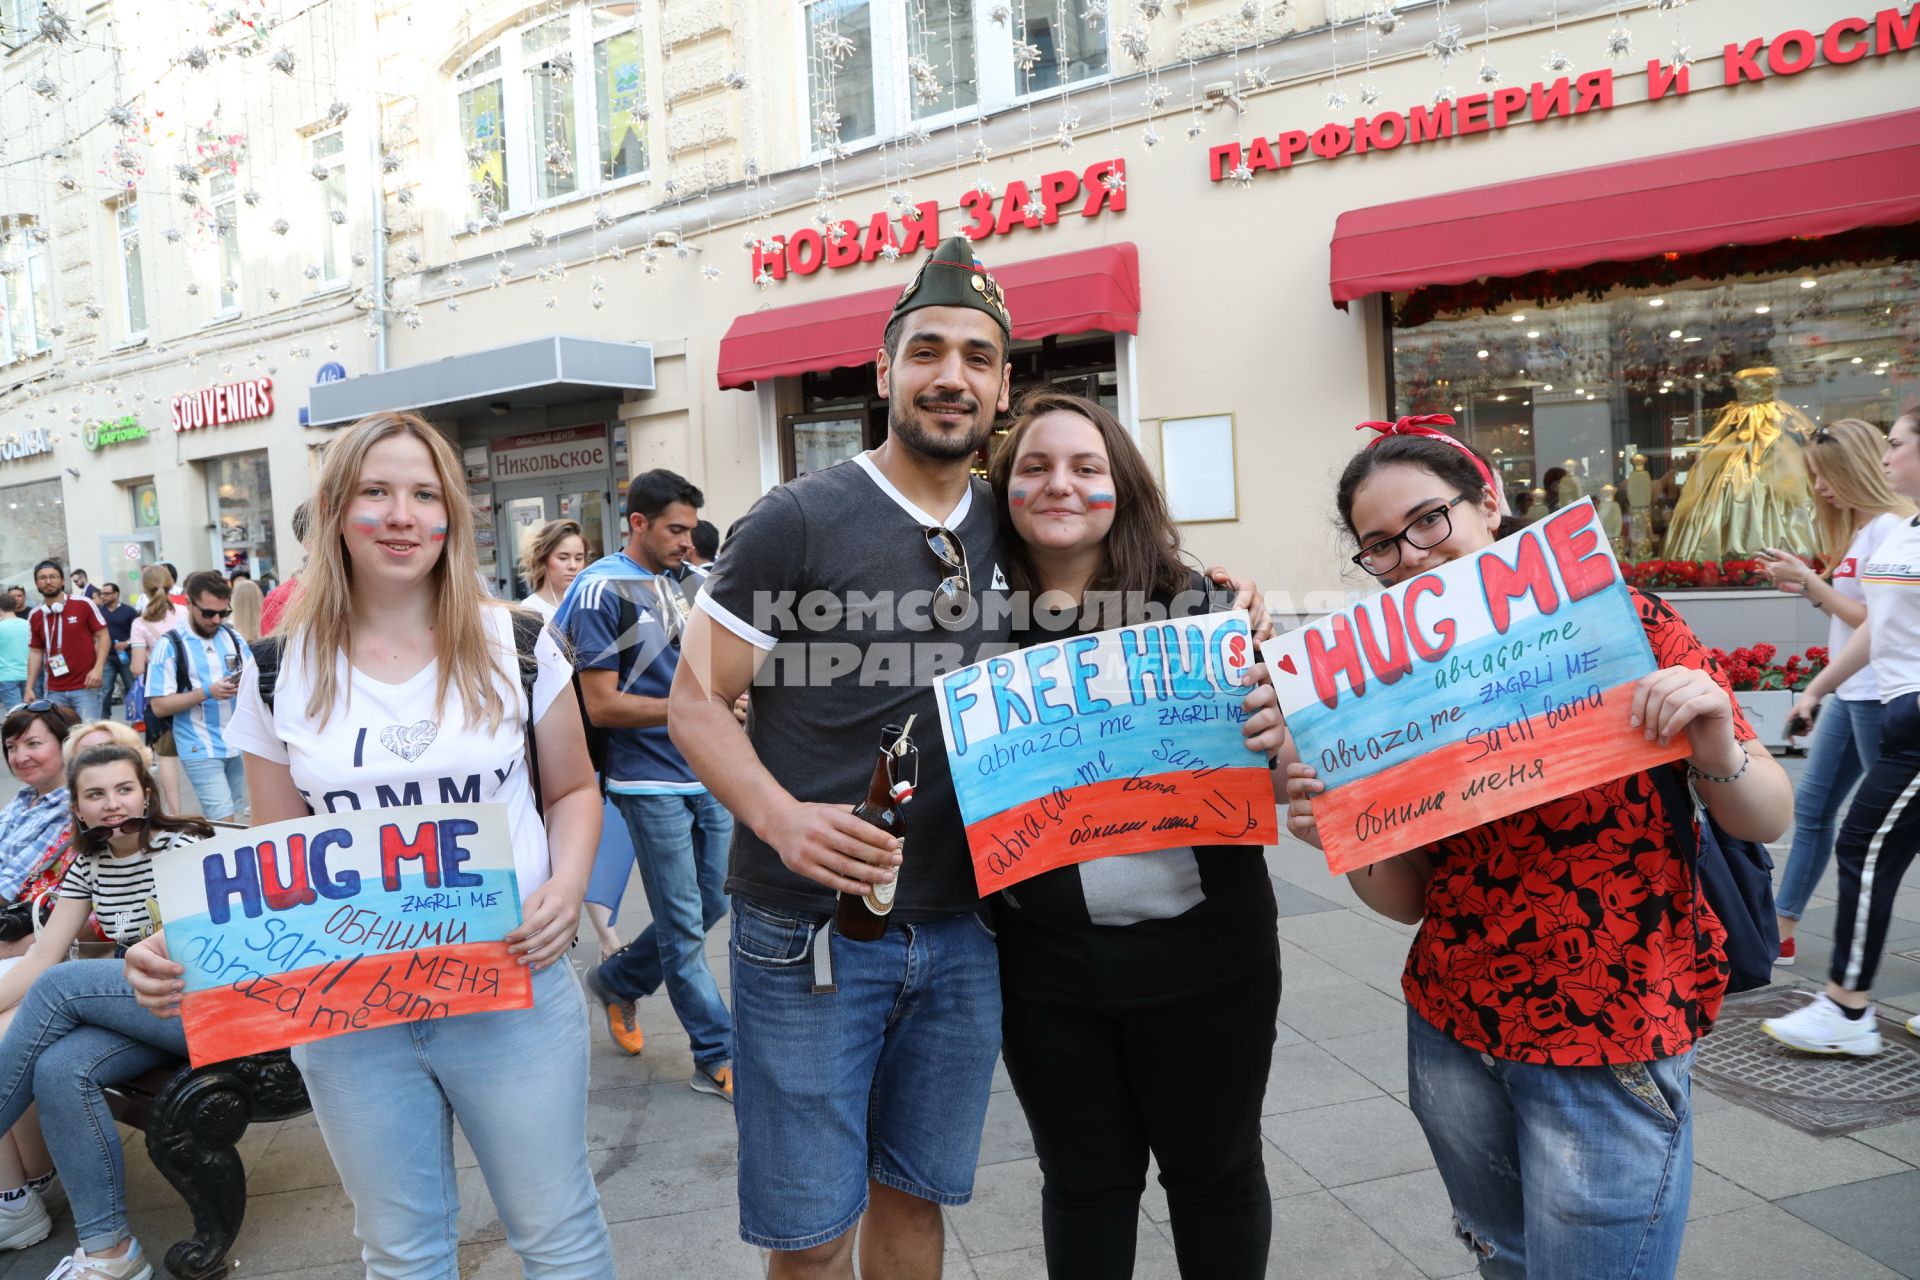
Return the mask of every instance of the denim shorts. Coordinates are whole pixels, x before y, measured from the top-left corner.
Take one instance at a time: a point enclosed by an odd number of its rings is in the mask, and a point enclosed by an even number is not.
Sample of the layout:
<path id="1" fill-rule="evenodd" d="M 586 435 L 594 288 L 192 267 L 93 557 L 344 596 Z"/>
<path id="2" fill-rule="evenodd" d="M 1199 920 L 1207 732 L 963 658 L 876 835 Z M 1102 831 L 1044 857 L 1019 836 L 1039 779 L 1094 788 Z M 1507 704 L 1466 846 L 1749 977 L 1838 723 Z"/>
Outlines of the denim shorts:
<path id="1" fill-rule="evenodd" d="M 735 1095 L 739 1144 L 738 1183 L 742 1240 L 762 1248 L 796 1251 L 831 1241 L 852 1227 L 866 1209 L 869 1180 L 941 1205 L 962 1205 L 970 1198 L 1001 1033 L 1001 1005 L 996 944 L 986 921 L 975 913 L 891 928 L 874 943 L 830 936 L 832 992 L 816 994 L 816 932 L 824 918 L 796 915 L 736 896 L 731 917 Z"/>

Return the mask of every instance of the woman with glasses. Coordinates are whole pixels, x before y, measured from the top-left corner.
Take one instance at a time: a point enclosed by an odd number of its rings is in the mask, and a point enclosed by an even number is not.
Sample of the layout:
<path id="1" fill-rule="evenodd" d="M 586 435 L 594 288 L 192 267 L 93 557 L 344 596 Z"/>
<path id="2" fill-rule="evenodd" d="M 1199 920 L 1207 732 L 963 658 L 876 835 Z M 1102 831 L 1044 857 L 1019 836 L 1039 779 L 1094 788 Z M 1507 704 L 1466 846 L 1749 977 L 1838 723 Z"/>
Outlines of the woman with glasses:
<path id="1" fill-rule="evenodd" d="M 1817 516 L 1826 571 L 1822 574 L 1793 553 L 1770 547 L 1760 553 L 1765 570 L 1779 589 L 1800 595 L 1829 616 L 1828 654 L 1839 655 L 1868 612 L 1859 572 L 1884 542 L 1915 514 L 1914 504 L 1892 492 L 1879 463 L 1887 440 L 1875 426 L 1857 419 L 1843 419 L 1816 429 L 1804 454 L 1821 504 Z M 1812 731 L 1806 766 L 1796 790 L 1793 846 L 1776 897 L 1782 966 L 1796 960 L 1795 928 L 1827 865 L 1842 802 L 1879 753 L 1881 704 L 1875 675 L 1869 665 L 1837 686 Z"/>
<path id="2" fill-rule="evenodd" d="M 459 1262 L 453 1134 L 456 1123 L 469 1141 L 511 1248 L 532 1280 L 611 1280 L 614 1264 L 586 1147 L 589 1035 L 585 1004 L 566 953 L 574 939 L 599 827 L 600 804 L 567 662 L 547 628 L 523 658 L 511 606 L 479 593 L 474 519 L 458 455 L 445 436 L 415 414 L 376 413 L 332 440 L 315 489 L 308 560 L 287 615 L 271 706 L 261 693 L 259 664 L 247 664 L 230 734 L 243 753 L 255 824 L 306 816 L 312 806 L 336 813 L 457 800 L 505 807 L 523 922 L 505 938 L 516 960 L 531 970 L 532 1007 L 366 1029 L 293 1048 L 330 1156 L 352 1203 L 368 1277 L 454 1276 Z M 177 1017 L 183 969 L 167 958 L 163 933 L 129 953 L 129 975 L 144 1002 L 163 1019 Z"/>
<path id="3" fill-rule="evenodd" d="M 187 1056 L 180 1023 L 153 1019 L 139 1006 L 119 959 L 66 960 L 71 945 L 97 930 L 121 949 L 136 943 L 154 930 L 148 903 L 155 893 L 152 859 L 164 851 L 210 837 L 213 831 L 199 820 L 171 818 L 163 809 L 142 752 L 116 743 L 80 750 L 67 770 L 67 790 L 71 798 L 75 852 L 50 916 L 26 956 L 0 977 L 0 1127 L 13 1126 L 37 1101 L 51 1153 L 74 1213 L 79 1248 L 52 1273 L 64 1280 L 148 1280 L 154 1270 L 128 1230 L 123 1162 L 117 1126 L 102 1094 L 102 1085 L 122 1082 Z M 29 1187 L 0 1190 L 0 1208 L 22 1199 L 38 1210 L 39 1240 L 52 1230 L 45 1210 Z"/>
<path id="4" fill-rule="evenodd" d="M 1716 1017 L 1727 984 L 1723 929 L 1697 890 L 1674 830 L 1694 815 L 1669 807 L 1653 775 L 1642 771 L 1470 829 L 1349 874 L 1348 881 L 1372 910 L 1418 928 L 1401 982 L 1407 1005 L 1410 1105 L 1425 1132 L 1452 1204 L 1456 1229 L 1487 1277 L 1657 1277 L 1674 1273 L 1692 1186 L 1690 1068 L 1696 1044 Z M 1490 547 L 1502 531 L 1495 483 L 1487 464 L 1441 428 L 1453 420 L 1440 415 L 1370 425 L 1383 434 L 1347 464 L 1335 495 L 1346 533 L 1359 545 L 1358 565 L 1388 587 Z M 1665 742 L 1684 729 L 1693 747 L 1684 771 L 1722 827 L 1736 837 L 1768 841 L 1786 829 L 1791 798 L 1788 780 L 1740 715 L 1724 676 L 1685 623 L 1657 598 L 1633 593 L 1658 669 L 1636 685 L 1631 716 L 1647 737 Z M 1286 766 L 1289 831 L 1318 847 L 1313 798 L 1324 788 L 1289 738 L 1270 684 L 1261 683 L 1246 700 L 1248 747 L 1278 753 Z"/>
<path id="5" fill-rule="evenodd" d="M 1860 572 L 1866 607 L 1866 622 L 1796 700 L 1793 715 L 1811 721 L 1821 712 L 1821 700 L 1870 663 L 1881 701 L 1879 754 L 1863 776 L 1834 846 L 1839 875 L 1833 950 L 1826 989 L 1795 1012 L 1763 1022 L 1763 1030 L 1787 1045 L 1807 1052 L 1869 1056 L 1883 1048 L 1870 993 L 1892 922 L 1893 900 L 1920 844 L 1920 516 L 1907 519 L 1864 560 Z M 1889 489 L 1910 503 L 1920 503 L 1920 413 L 1911 408 L 1892 425 L 1880 462 Z M 1907 1030 L 1920 1037 L 1919 1016 L 1907 1020 Z"/>
<path id="6" fill-rule="evenodd" d="M 1184 1277 L 1258 1277 L 1266 1274 L 1272 1215 L 1260 1124 L 1280 995 L 1276 903 L 1259 848 L 1175 845 L 1164 849 L 1078 863 L 1037 875 L 993 897 L 1000 961 L 1005 1062 L 1030 1124 L 1043 1176 L 1043 1232 L 1049 1273 L 1098 1280 L 1132 1275 L 1140 1202 L 1151 1153 L 1167 1194 L 1175 1251 Z M 1178 535 L 1146 460 L 1114 416 L 1089 399 L 1041 389 L 1022 398 L 988 468 L 997 508 L 1012 529 L 1006 576 L 1036 612 L 1013 637 L 1024 647 L 1118 624 L 1088 603 L 1090 594 L 1118 593 L 1129 621 L 1200 614 L 1230 607 L 1180 555 Z"/>

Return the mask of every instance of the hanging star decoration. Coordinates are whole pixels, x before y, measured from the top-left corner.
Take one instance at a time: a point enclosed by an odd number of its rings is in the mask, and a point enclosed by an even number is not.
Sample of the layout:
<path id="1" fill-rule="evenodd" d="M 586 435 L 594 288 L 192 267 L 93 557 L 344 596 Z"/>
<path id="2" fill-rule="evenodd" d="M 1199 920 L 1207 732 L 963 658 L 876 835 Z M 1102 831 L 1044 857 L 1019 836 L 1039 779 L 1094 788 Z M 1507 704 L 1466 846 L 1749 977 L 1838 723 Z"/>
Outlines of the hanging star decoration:
<path id="1" fill-rule="evenodd" d="M 1443 68 L 1449 67 L 1453 59 L 1465 53 L 1468 49 L 1462 38 L 1462 27 L 1458 24 L 1446 24 L 1439 29 L 1434 39 L 1424 46 L 1425 52 Z"/>
<path id="2" fill-rule="evenodd" d="M 1011 17 L 1011 12 L 1008 6 L 1003 3 L 994 5 L 989 12 L 989 18 L 997 26 L 1006 27 Z"/>
<path id="3" fill-rule="evenodd" d="M 1144 148 L 1151 150 L 1163 139 L 1149 123 L 1144 129 L 1141 140 Z"/>
<path id="4" fill-rule="evenodd" d="M 907 70 L 914 84 L 916 98 L 923 106 L 937 103 L 945 96 L 945 89 L 936 70 L 928 59 L 916 56 L 907 59 Z"/>
<path id="5" fill-rule="evenodd" d="M 1273 82 L 1270 70 L 1264 66 L 1256 66 L 1248 69 L 1243 73 L 1246 87 L 1249 91 L 1269 88 Z"/>
<path id="6" fill-rule="evenodd" d="M 118 104 L 109 108 L 106 114 L 106 119 L 108 123 L 119 129 L 132 129 L 136 123 L 136 113 L 132 105 Z"/>
<path id="7" fill-rule="evenodd" d="M 1253 180 L 1254 174 L 1251 168 L 1243 162 L 1233 167 L 1227 175 L 1230 180 L 1243 188 L 1248 188 Z"/>
<path id="8" fill-rule="evenodd" d="M 723 274 L 722 269 L 717 265 L 708 262 L 701 269 L 701 275 L 710 282 L 719 280 Z"/>
<path id="9" fill-rule="evenodd" d="M 303 269 L 303 274 L 306 279 L 310 281 L 317 281 L 321 278 L 322 270 L 318 264 L 310 264 Z"/>
<path id="10" fill-rule="evenodd" d="M 1674 43 L 1670 63 L 1673 68 L 1678 69 L 1690 66 L 1693 61 L 1690 45 L 1678 42 Z"/>
<path id="11" fill-rule="evenodd" d="M 1017 67 L 1023 71 L 1031 71 L 1041 58 L 1042 50 L 1036 45 L 1026 41 L 1016 40 L 1012 47 L 1012 57 Z"/>
<path id="12" fill-rule="evenodd" d="M 348 220 L 347 214 L 343 210 L 335 209 L 329 212 L 329 219 L 335 225 L 345 225 Z M 400 201 L 404 204 L 410 202 L 410 193 L 402 192 L 402 196 L 409 197 Z"/>
<path id="13" fill-rule="evenodd" d="M 332 175 L 332 171 L 324 164 L 316 163 L 309 170 L 310 175 L 316 182 L 324 182 Z"/>
<path id="14" fill-rule="evenodd" d="M 1435 106 L 1445 103 L 1451 104 L 1457 101 L 1457 93 L 1454 87 L 1449 85 L 1443 85 L 1435 90 L 1432 101 Z"/>
<path id="15" fill-rule="evenodd" d="M 727 73 L 723 80 L 724 86 L 728 89 L 741 92 L 747 88 L 748 82 L 745 72 L 735 67 Z"/>
<path id="16" fill-rule="evenodd" d="M 1038 195 L 1031 195 L 1021 210 L 1023 218 L 1030 224 L 1036 224 L 1045 220 L 1046 206 Z"/>
<path id="17" fill-rule="evenodd" d="M 1149 86 L 1143 97 L 1143 105 L 1149 110 L 1156 110 L 1164 106 L 1170 98 L 1170 89 L 1164 84 L 1154 83 Z"/>
<path id="18" fill-rule="evenodd" d="M 1092 22 L 1103 20 L 1107 17 L 1109 9 L 1108 0 L 1084 0 L 1086 6 L 1080 15 L 1083 21 Z"/>
<path id="19" fill-rule="evenodd" d="M 1122 28 L 1117 35 L 1118 42 L 1123 53 L 1136 64 L 1144 65 L 1150 54 L 1150 40 L 1148 30 L 1143 25 L 1133 24 Z"/>
<path id="20" fill-rule="evenodd" d="M 1349 104 L 1348 94 L 1336 86 L 1328 92 L 1325 99 L 1326 109 L 1333 111 L 1340 111 L 1346 109 Z"/>
<path id="21" fill-rule="evenodd" d="M 1164 13 L 1164 0 L 1139 0 L 1136 6 L 1136 10 L 1144 21 L 1151 22 L 1156 20 Z"/>
<path id="22" fill-rule="evenodd" d="M 242 194 L 241 199 L 246 206 L 251 208 L 260 206 L 263 197 L 257 190 L 249 189 Z"/>
<path id="23" fill-rule="evenodd" d="M 269 225 L 269 230 L 278 236 L 284 236 L 290 231 L 290 223 L 284 218 L 276 218 Z"/>
<path id="24" fill-rule="evenodd" d="M 1630 56 L 1632 49 L 1632 36 L 1630 30 L 1623 25 L 1617 23 L 1609 33 L 1606 45 L 1608 55 L 1617 60 Z"/>
<path id="25" fill-rule="evenodd" d="M 1479 82 L 1484 85 L 1493 86 L 1500 84 L 1501 77 L 1498 68 L 1483 59 L 1477 73 Z"/>
<path id="26" fill-rule="evenodd" d="M 1565 52 L 1557 50 L 1551 50 L 1541 65 L 1548 72 L 1563 73 L 1572 69 L 1572 60 Z"/>
<path id="27" fill-rule="evenodd" d="M 267 60 L 267 64 L 271 69 L 279 71 L 290 78 L 294 76 L 296 68 L 296 61 L 295 56 L 289 48 L 282 46 L 273 53 Z"/>
<path id="28" fill-rule="evenodd" d="M 1362 84 L 1359 94 L 1359 100 L 1364 105 L 1371 106 L 1376 104 L 1380 101 L 1382 94 L 1378 86 L 1370 82 Z"/>
<path id="29" fill-rule="evenodd" d="M 27 86 L 31 92 L 49 101 L 57 101 L 61 95 L 60 86 L 52 79 L 44 75 L 31 80 Z"/>
<path id="30" fill-rule="evenodd" d="M 393 174 L 401 169 L 403 161 L 398 154 L 391 152 L 381 152 L 379 159 L 379 167 L 382 174 Z"/>
<path id="31" fill-rule="evenodd" d="M 1186 129 L 1186 134 L 1189 139 L 1194 139 L 1199 137 L 1204 131 L 1204 126 L 1198 118 L 1194 118 L 1189 124 Z"/>
<path id="32" fill-rule="evenodd" d="M 1368 15 L 1367 20 L 1380 36 L 1390 36 L 1398 27 L 1403 19 L 1401 14 L 1392 7 L 1392 0 L 1383 0 L 1381 6 Z"/>
<path id="33" fill-rule="evenodd" d="M 1261 14 L 1261 5 L 1258 0 L 1244 0 L 1239 11 L 1240 20 L 1244 26 L 1251 28 L 1257 25 Z"/>
<path id="34" fill-rule="evenodd" d="M 851 38 L 836 30 L 824 27 L 819 33 L 816 40 L 820 53 L 837 66 L 845 62 L 856 50 L 857 46 Z"/>
<path id="35" fill-rule="evenodd" d="M 554 75 L 562 79 L 569 80 L 573 79 L 576 71 L 574 56 L 570 50 L 561 49 L 550 54 L 546 60 L 546 68 Z"/>
<path id="36" fill-rule="evenodd" d="M 1110 168 L 1101 173 L 1099 180 L 1104 188 L 1111 193 L 1118 193 L 1124 191 L 1126 187 L 1126 181 L 1124 175 L 1114 169 Z"/>
<path id="37" fill-rule="evenodd" d="M 611 229 L 615 224 L 615 216 L 603 206 L 596 206 L 592 221 L 594 231 L 603 231 Z"/>
<path id="38" fill-rule="evenodd" d="M 1664 12 L 1671 11 L 1684 7 L 1688 0 L 1648 0 L 1648 8 Z"/>
<path id="39" fill-rule="evenodd" d="M 167 244 L 173 245 L 181 243 L 184 234 L 177 228 L 170 227 L 163 230 L 163 238 Z"/>
<path id="40" fill-rule="evenodd" d="M 63 44 L 74 37 L 74 33 L 71 20 L 54 3 L 48 2 L 41 5 L 38 20 L 38 32 L 41 37 L 54 44 Z"/>
<path id="41" fill-rule="evenodd" d="M 774 278 L 767 267 L 763 266 L 754 279 L 754 283 L 764 292 L 774 282 Z"/>
<path id="42" fill-rule="evenodd" d="M 195 45 L 186 50 L 182 55 L 181 61 L 192 70 L 203 71 L 210 65 L 211 57 L 207 49 L 202 46 Z"/>

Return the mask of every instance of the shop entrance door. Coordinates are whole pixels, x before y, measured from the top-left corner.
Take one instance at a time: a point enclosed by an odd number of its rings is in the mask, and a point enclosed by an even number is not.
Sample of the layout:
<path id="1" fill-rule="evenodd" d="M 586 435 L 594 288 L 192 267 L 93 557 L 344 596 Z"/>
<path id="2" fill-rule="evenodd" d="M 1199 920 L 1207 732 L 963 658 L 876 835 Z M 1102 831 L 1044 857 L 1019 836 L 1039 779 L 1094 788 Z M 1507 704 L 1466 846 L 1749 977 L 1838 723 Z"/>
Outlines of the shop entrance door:
<path id="1" fill-rule="evenodd" d="M 493 495 L 498 555 L 495 570 L 496 583 L 506 599 L 519 600 L 530 590 L 521 572 L 519 557 L 524 544 L 547 522 L 560 519 L 576 520 L 582 527 L 589 564 L 618 547 L 623 539 L 610 485 L 601 476 L 576 476 L 498 484 Z"/>
<path id="2" fill-rule="evenodd" d="M 100 571 L 95 581 L 102 583 L 111 580 L 119 586 L 123 600 L 130 603 L 140 594 L 140 577 L 145 566 L 159 562 L 156 529 L 124 534 L 103 536 L 100 541 Z"/>

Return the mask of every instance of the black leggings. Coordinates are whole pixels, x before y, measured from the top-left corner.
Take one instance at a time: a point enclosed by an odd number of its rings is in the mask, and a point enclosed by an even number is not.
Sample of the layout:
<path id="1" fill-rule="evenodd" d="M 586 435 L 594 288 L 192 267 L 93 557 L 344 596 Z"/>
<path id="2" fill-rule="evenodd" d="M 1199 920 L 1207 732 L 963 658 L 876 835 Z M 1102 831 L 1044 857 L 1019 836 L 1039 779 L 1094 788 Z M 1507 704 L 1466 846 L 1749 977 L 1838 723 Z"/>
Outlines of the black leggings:
<path id="1" fill-rule="evenodd" d="M 1138 1010 L 1107 1011 L 1031 1001 L 1009 992 L 1004 997 L 1004 1058 L 1031 1127 L 1043 1176 L 1043 1228 L 1048 1275 L 1076 1280 L 1125 1280 L 1133 1271 L 1139 1208 L 1150 1150 L 1167 1194 L 1177 1260 L 1183 1280 L 1241 1280 L 1265 1275 L 1272 1211 L 1264 1167 L 1260 1115 L 1271 1062 L 1280 989 L 1277 947 L 1274 960 L 1226 987 L 1175 1003 Z"/>
<path id="2" fill-rule="evenodd" d="M 1883 705 L 1880 754 L 1859 785 L 1835 845 L 1839 891 L 1830 979 L 1846 991 L 1869 991 L 1885 945 L 1896 894 L 1902 877 L 1920 847 L 1920 694 L 1907 693 Z"/>

